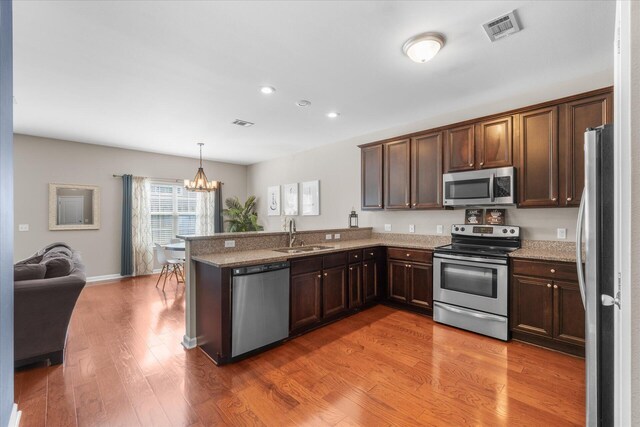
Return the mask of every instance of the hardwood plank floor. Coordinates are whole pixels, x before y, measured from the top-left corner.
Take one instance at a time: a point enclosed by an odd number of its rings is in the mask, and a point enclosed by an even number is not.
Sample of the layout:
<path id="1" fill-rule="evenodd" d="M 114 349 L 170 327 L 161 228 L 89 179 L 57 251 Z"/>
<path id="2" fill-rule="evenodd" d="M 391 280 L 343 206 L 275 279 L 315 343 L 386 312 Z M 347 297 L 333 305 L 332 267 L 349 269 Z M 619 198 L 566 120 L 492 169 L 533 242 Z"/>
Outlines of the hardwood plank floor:
<path id="1" fill-rule="evenodd" d="M 180 344 L 184 329 L 184 287 L 168 284 L 165 294 L 155 288 L 156 275 L 84 288 L 72 317 L 64 366 L 34 366 L 15 372 L 15 396 L 22 414 L 21 426 L 236 426 L 240 425 L 381 426 L 431 425 L 436 426 L 584 425 L 584 360 L 517 342 L 506 343 L 434 323 L 430 318 L 380 305 L 300 337 L 260 355 L 226 367 L 217 367 L 198 349 L 185 351 Z"/>

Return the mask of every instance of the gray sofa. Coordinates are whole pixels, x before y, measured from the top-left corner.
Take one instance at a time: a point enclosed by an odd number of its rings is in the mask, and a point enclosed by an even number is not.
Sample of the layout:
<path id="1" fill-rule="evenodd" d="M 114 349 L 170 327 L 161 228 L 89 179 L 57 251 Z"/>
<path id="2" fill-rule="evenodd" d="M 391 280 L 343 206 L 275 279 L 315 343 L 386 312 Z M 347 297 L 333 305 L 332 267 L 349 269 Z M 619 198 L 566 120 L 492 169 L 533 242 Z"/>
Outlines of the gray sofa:
<path id="1" fill-rule="evenodd" d="M 52 364 L 63 364 L 67 332 L 71 316 L 77 300 L 86 283 L 85 269 L 79 253 L 63 243 L 54 243 L 44 248 L 31 257 L 16 264 L 14 270 L 14 359 L 16 367 L 47 360 Z"/>

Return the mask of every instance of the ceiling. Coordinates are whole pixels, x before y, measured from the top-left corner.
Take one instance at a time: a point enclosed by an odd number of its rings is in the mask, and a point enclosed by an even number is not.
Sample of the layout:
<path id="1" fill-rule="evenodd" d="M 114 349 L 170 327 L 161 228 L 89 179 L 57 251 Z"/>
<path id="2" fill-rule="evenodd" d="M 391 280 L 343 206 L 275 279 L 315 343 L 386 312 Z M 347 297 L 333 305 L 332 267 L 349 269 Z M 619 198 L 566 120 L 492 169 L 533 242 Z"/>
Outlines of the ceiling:
<path id="1" fill-rule="evenodd" d="M 329 1 L 279 2 L 15 1 L 14 6 L 14 29 L 15 133 L 19 133 L 185 156 L 197 156 L 197 142 L 204 142 L 205 158 L 246 165 L 412 122 L 485 101 L 487 97 L 504 98 L 613 69 L 614 1 L 527 1 L 337 2 Z M 443 33 L 447 44 L 431 62 L 417 65 L 402 54 L 402 45 L 408 38 L 428 30 Z M 515 8 L 523 31 L 491 44 L 481 24 Z M 261 94 L 260 85 L 272 85 L 278 90 L 270 96 Z M 231 124 L 237 118 L 256 123 L 248 129 Z M 294 104 L 302 98 L 311 101 L 311 106 L 302 109 Z M 338 119 L 326 118 L 327 111 L 340 111 Z"/>

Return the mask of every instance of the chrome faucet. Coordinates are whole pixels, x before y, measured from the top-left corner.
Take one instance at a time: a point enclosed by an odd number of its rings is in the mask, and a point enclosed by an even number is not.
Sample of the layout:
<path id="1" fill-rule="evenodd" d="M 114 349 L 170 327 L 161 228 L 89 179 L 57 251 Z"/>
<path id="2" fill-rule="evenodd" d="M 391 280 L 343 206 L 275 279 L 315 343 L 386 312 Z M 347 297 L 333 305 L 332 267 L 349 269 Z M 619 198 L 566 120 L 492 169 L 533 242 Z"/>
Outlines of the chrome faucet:
<path id="1" fill-rule="evenodd" d="M 296 239 L 296 228 L 295 221 L 293 218 L 289 219 L 288 227 L 289 231 L 289 247 L 293 247 L 293 245 Z"/>

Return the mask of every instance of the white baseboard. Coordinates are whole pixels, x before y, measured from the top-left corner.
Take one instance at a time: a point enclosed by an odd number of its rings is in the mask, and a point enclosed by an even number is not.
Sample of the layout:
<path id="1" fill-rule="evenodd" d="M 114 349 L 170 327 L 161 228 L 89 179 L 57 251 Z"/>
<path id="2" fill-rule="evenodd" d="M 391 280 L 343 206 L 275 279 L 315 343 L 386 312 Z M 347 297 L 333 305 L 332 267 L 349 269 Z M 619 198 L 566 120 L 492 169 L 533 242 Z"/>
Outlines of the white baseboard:
<path id="1" fill-rule="evenodd" d="M 14 403 L 12 407 L 12 410 L 7 427 L 18 427 L 20 423 L 21 415 L 21 411 L 18 411 L 18 405 Z"/>
<path id="2" fill-rule="evenodd" d="M 185 349 L 192 349 L 196 347 L 197 345 L 197 338 L 195 337 L 189 337 L 185 335 L 184 334 L 182 344 Z"/>
<path id="3" fill-rule="evenodd" d="M 98 282 L 112 281 L 121 279 L 129 276 L 122 276 L 119 274 L 109 274 L 111 275 L 107 275 L 95 276 L 87 277 L 86 282 L 87 280 L 87 285 L 92 286 L 88 284 L 90 284 L 94 285 L 99 284 Z"/>

